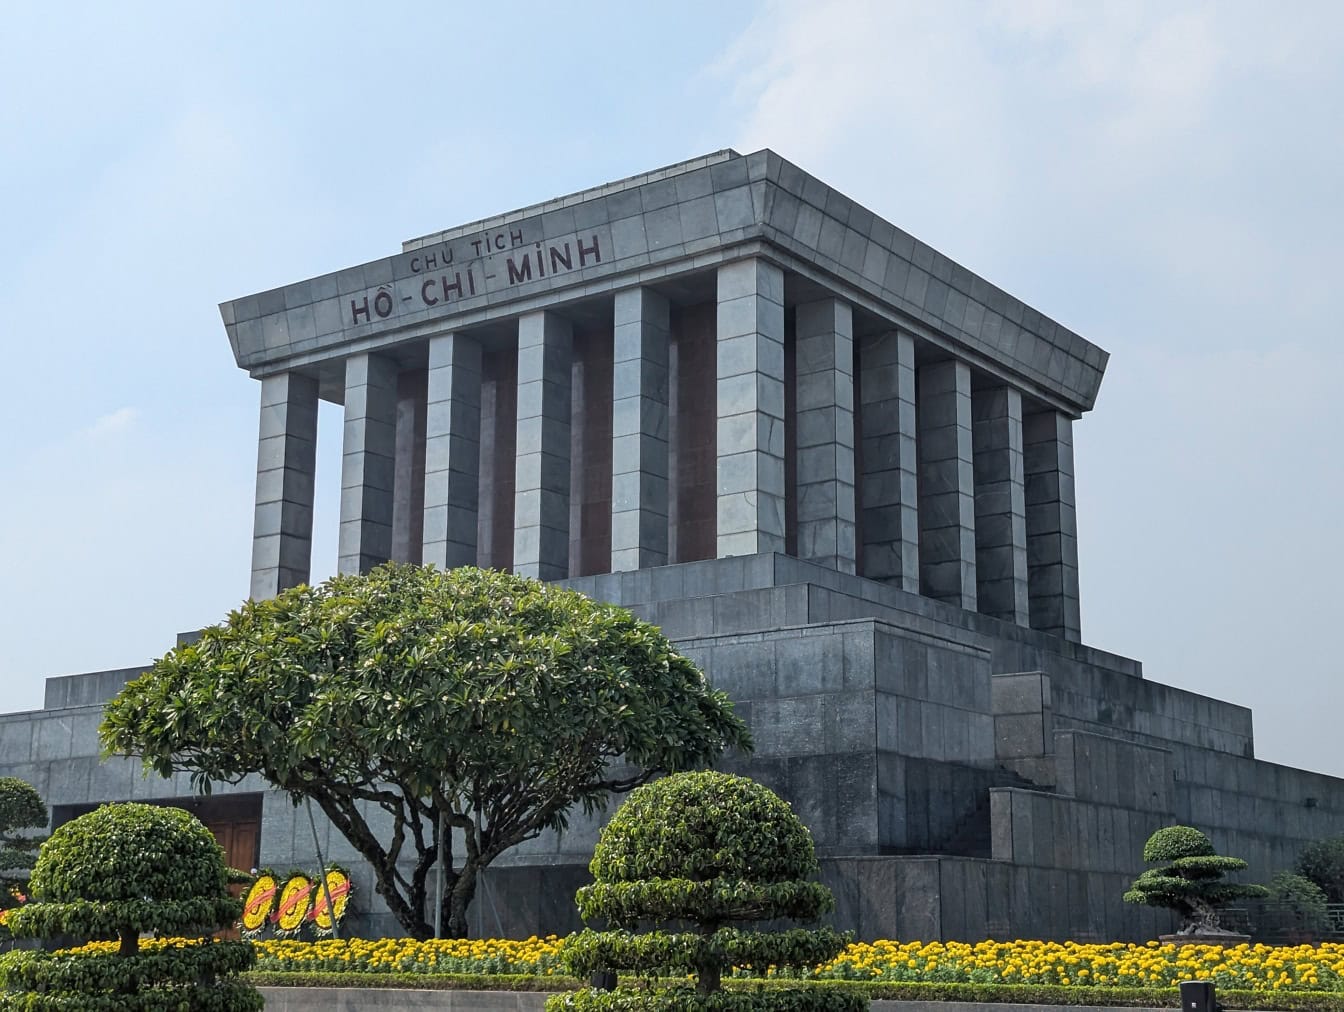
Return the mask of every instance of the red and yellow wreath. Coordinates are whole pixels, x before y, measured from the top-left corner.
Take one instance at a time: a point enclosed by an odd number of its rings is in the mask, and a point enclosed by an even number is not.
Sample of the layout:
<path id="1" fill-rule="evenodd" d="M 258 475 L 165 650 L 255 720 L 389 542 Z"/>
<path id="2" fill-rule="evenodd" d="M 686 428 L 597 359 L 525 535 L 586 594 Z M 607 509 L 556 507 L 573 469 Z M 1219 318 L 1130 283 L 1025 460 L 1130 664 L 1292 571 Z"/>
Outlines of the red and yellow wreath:
<path id="1" fill-rule="evenodd" d="M 280 892 L 278 901 L 271 917 L 278 935 L 285 936 L 297 934 L 301 930 L 303 922 L 310 910 L 313 887 L 313 882 L 303 872 L 294 872 L 289 876 Z"/>
<path id="2" fill-rule="evenodd" d="M 249 936 L 260 933 L 275 907 L 279 890 L 279 882 L 274 873 L 267 868 L 258 873 L 245 897 L 241 921 L 242 931 Z"/>
<path id="3" fill-rule="evenodd" d="M 351 886 L 349 874 L 345 869 L 330 865 L 325 874 L 325 888 L 320 884 L 315 886 L 312 910 L 309 916 L 313 922 L 319 934 L 326 935 L 332 932 L 333 922 L 338 923 L 342 920 L 348 903 Z M 330 895 L 331 911 L 326 907 Z"/>

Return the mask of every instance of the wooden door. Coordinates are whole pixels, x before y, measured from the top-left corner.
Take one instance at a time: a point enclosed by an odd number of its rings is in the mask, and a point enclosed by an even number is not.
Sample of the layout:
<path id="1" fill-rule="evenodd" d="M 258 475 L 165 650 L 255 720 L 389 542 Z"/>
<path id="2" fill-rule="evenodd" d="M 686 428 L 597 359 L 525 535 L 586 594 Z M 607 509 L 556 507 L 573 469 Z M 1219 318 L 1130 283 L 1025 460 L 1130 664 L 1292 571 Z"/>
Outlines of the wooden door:
<path id="1" fill-rule="evenodd" d="M 255 820 L 205 823 L 224 851 L 224 861 L 230 867 L 249 873 L 255 869 L 259 856 L 260 823 Z M 235 939 L 241 937 L 236 927 L 217 933 L 216 938 Z M 241 899 L 247 887 L 241 884 L 229 886 L 231 894 Z"/>

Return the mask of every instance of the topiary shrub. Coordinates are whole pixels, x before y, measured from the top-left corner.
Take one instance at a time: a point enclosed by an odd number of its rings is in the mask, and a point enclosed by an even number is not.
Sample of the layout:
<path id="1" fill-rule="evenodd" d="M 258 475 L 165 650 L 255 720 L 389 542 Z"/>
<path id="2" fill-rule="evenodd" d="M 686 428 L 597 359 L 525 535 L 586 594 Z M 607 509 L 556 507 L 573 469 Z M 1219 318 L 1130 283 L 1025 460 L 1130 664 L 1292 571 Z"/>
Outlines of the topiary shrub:
<path id="1" fill-rule="evenodd" d="M 0 776 L 0 938 L 8 935 L 8 917 L 11 910 L 26 901 L 28 889 L 28 870 L 32 868 L 36 852 L 43 839 L 23 831 L 45 828 L 48 821 L 47 809 L 36 789 L 22 779 Z"/>
<path id="2" fill-rule="evenodd" d="M 1147 864 L 1165 862 L 1164 867 L 1145 870 L 1122 896 L 1125 901 L 1170 909 L 1182 920 L 1177 933 L 1186 934 L 1219 932 L 1218 908 L 1236 899 L 1267 896 L 1267 889 L 1258 885 L 1246 885 L 1224 881 L 1225 873 L 1246 869 L 1247 863 L 1241 859 L 1218 855 L 1207 836 L 1192 826 L 1173 826 L 1160 829 L 1151 836 L 1145 845 L 1142 857 Z"/>
<path id="3" fill-rule="evenodd" d="M 677 774 L 635 790 L 602 831 L 590 867 L 596 882 L 577 891 L 577 904 L 584 920 L 606 919 L 608 931 L 586 930 L 569 938 L 562 954 L 572 973 L 582 977 L 609 970 L 635 971 L 645 977 L 641 986 L 606 991 L 592 989 L 555 996 L 547 1002 L 549 1012 L 628 1009 L 809 1010 L 859 1011 L 868 1004 L 863 996 L 815 989 L 724 992 L 720 984 L 724 968 L 804 967 L 831 960 L 849 940 L 831 928 L 752 930 L 752 922 L 782 919 L 812 920 L 834 908 L 833 896 L 825 886 L 809 879 L 819 871 L 811 835 L 785 802 L 764 787 L 745 778 L 714 772 Z M 654 984 L 652 976 L 694 972 L 697 986 Z"/>
<path id="4" fill-rule="evenodd" d="M 138 804 L 106 805 L 57 829 L 43 846 L 29 881 L 34 901 L 10 914 L 10 926 L 17 936 L 119 941 L 119 951 L 36 952 L 19 950 L 0 958 L 0 1009 L 31 1011 L 93 1009 L 103 1012 L 253 1012 L 264 1008 L 260 993 L 234 975 L 251 966 L 256 957 L 250 943 L 211 941 L 207 935 L 236 921 L 242 904 L 227 891 L 228 876 L 221 849 L 210 832 L 194 817 L 183 810 Z M 184 944 L 164 945 L 141 951 L 140 936 L 148 931 L 190 940 Z"/>
<path id="5" fill-rule="evenodd" d="M 1150 836 L 1145 845 L 1142 856 L 1145 863 L 1167 862 L 1192 857 L 1214 856 L 1216 852 L 1211 842 L 1206 835 L 1193 827 L 1177 825 L 1160 829 Z"/>

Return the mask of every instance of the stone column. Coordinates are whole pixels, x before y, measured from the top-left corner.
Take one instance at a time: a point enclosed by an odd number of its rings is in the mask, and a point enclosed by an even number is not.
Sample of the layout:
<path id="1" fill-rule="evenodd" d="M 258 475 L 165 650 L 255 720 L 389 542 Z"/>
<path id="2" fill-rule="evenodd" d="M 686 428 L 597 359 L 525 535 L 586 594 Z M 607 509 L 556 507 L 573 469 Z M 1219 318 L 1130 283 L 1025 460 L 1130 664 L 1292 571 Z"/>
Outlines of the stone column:
<path id="1" fill-rule="evenodd" d="M 1077 642 L 1081 641 L 1076 520 L 1071 418 L 1052 409 L 1028 413 L 1024 419 L 1024 466 L 1030 627 Z"/>
<path id="2" fill-rule="evenodd" d="M 353 355 L 346 360 L 346 379 L 338 571 L 343 574 L 364 573 L 391 558 L 394 490 L 398 368 L 393 361 L 373 353 Z"/>
<path id="3" fill-rule="evenodd" d="M 976 605 L 975 509 L 973 469 L 970 370 L 964 362 L 952 360 L 925 365 L 917 372 L 918 394 L 919 503 L 921 592 L 926 596 L 975 611 Z"/>
<path id="4" fill-rule="evenodd" d="M 318 400 L 317 381 L 296 373 L 288 372 L 262 378 L 261 387 L 257 472 L 250 596 L 257 600 L 274 597 L 282 590 L 308 582 L 310 574 Z"/>
<path id="5" fill-rule="evenodd" d="M 1028 626 L 1028 582 L 1023 457 L 1023 426 L 1021 393 L 1011 387 L 1002 386 L 975 392 L 972 399 L 975 499 L 977 602 L 981 613 L 1021 625 Z"/>
<path id="6" fill-rule="evenodd" d="M 481 420 L 482 357 L 480 345 L 474 340 L 452 332 L 429 339 L 425 456 L 424 534 L 422 562 L 444 569 L 477 564 Z"/>
<path id="7" fill-rule="evenodd" d="M 835 298 L 799 305 L 796 316 L 796 362 L 797 532 L 798 555 L 846 573 L 856 573 L 853 336 L 851 306 Z"/>
<path id="8" fill-rule="evenodd" d="M 920 591 L 916 419 L 916 379 L 913 338 L 906 334 L 890 331 L 863 337 L 860 348 L 860 418 L 863 477 L 861 481 L 863 554 L 863 575 L 915 594 Z"/>
<path id="9" fill-rule="evenodd" d="M 570 321 L 546 311 L 524 315 L 518 322 L 518 349 L 514 540 L 513 567 L 518 574 L 546 580 L 564 579 L 568 574 L 570 453 L 572 329 Z"/>
<path id="10" fill-rule="evenodd" d="M 616 292 L 614 304 L 614 355 L 613 380 L 611 572 L 626 571 L 664 565 L 668 562 L 668 473 L 670 316 L 667 299 L 651 290 L 642 288 Z"/>
<path id="11" fill-rule="evenodd" d="M 423 560 L 423 536 L 427 395 L 427 371 L 422 369 L 412 369 L 399 372 L 396 423 L 392 543 L 391 558 L 400 562 L 421 564 Z"/>
<path id="12" fill-rule="evenodd" d="M 719 558 L 783 551 L 785 542 L 784 323 L 782 270 L 758 258 L 720 266 L 717 278 L 717 376 L 716 553 Z"/>

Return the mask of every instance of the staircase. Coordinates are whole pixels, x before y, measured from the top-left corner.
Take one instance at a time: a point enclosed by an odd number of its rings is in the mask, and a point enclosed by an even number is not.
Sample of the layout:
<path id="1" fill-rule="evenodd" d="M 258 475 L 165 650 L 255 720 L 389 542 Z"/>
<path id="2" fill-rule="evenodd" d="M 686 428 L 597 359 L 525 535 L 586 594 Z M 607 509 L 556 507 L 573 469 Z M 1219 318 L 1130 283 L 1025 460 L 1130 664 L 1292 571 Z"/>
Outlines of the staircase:
<path id="1" fill-rule="evenodd" d="M 988 787 L 981 792 L 973 810 L 955 826 L 951 832 L 936 847 L 936 852 L 949 855 L 988 859 L 992 856 L 991 800 Z M 1001 765 L 990 787 L 999 788 L 1016 788 L 1054 794 L 1054 787 L 1044 787 Z"/>

